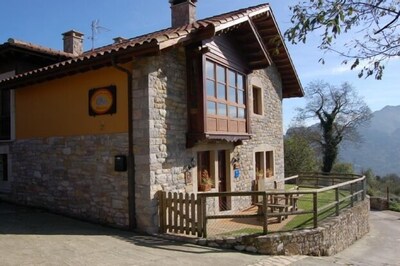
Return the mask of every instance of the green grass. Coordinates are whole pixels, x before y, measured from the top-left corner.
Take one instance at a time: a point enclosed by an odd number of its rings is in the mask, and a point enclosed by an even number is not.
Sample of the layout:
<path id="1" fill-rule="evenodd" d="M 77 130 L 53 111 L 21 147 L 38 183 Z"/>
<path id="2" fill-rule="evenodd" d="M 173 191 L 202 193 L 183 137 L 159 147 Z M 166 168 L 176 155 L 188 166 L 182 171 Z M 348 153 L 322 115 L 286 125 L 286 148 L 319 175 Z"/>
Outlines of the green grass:
<path id="1" fill-rule="evenodd" d="M 284 230 L 291 230 L 295 229 L 313 227 L 313 214 L 312 213 L 308 214 L 298 215 L 289 222 L 289 223 L 285 225 Z M 326 205 L 335 201 L 335 193 L 334 189 L 329 191 L 318 193 L 318 207 L 320 208 Z M 313 211 L 313 194 L 307 194 L 301 196 L 298 201 L 298 209 L 306 211 Z M 330 216 L 335 215 L 336 210 L 335 206 L 333 206 L 327 209 L 326 209 L 318 214 L 318 221 L 321 221 Z M 342 209 L 350 205 L 350 198 L 340 204 L 339 208 Z M 347 192 L 340 192 L 339 198 L 343 198 L 345 196 L 350 194 Z"/>

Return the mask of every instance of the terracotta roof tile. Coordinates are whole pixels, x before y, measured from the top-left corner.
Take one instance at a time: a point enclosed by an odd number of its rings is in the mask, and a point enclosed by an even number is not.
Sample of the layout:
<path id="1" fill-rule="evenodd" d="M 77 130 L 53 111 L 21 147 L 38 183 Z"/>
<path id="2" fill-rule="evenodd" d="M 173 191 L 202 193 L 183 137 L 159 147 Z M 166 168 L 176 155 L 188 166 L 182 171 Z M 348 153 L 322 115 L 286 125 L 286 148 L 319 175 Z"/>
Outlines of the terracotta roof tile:
<path id="1" fill-rule="evenodd" d="M 212 34 L 210 38 L 215 35 L 217 30 L 224 30 L 236 25 L 235 20 L 239 24 L 243 22 L 243 18 L 248 17 L 258 17 L 262 14 L 270 12 L 269 4 L 264 4 L 253 7 L 246 8 L 200 20 L 184 26 L 176 28 L 168 28 L 115 43 L 86 52 L 79 56 L 74 57 L 70 54 L 66 54 L 72 58 L 68 60 L 8 78 L 4 80 L 0 81 L 0 85 L 6 83 L 15 81 L 19 79 L 25 79 L 40 73 L 44 74 L 48 71 L 54 72 L 58 69 L 71 65 L 79 64 L 85 61 L 98 58 L 109 54 L 122 52 L 127 50 L 131 50 L 145 46 L 157 46 L 161 49 L 188 40 L 192 34 L 210 30 Z M 301 95 L 302 89 L 299 81 L 286 48 L 282 50 L 293 70 L 290 74 L 290 77 L 296 80 L 298 90 Z M 279 29 L 276 28 L 276 35 L 280 36 Z M 42 49 L 49 51 L 56 51 L 46 48 Z M 276 25 L 275 19 L 273 17 L 274 23 Z M 37 45 L 35 49 L 39 49 Z M 62 54 L 64 52 L 57 51 Z M 282 38 L 281 41 L 284 45 Z"/>
<path id="2" fill-rule="evenodd" d="M 72 54 L 57 50 L 42 46 L 28 42 L 23 41 L 12 38 L 10 38 L 4 45 L 14 47 L 16 47 L 32 51 L 49 55 L 59 56 L 70 57 L 74 57 L 74 55 Z"/>

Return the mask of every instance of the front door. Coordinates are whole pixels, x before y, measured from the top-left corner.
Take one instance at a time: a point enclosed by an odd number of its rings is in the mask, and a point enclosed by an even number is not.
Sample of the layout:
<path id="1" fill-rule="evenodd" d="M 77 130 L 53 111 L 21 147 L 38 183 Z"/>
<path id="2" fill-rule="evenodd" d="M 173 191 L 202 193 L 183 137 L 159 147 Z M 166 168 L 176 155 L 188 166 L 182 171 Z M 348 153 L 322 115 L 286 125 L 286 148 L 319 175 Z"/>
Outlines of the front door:
<path id="1" fill-rule="evenodd" d="M 218 150 L 218 174 L 219 180 L 218 178 L 219 186 L 219 192 L 224 192 L 228 191 L 227 186 L 227 171 L 226 154 L 224 150 L 220 150 L 219 152 Z M 226 197 L 219 197 L 219 207 L 220 211 L 223 211 L 231 209 L 228 206 L 228 198 Z"/>

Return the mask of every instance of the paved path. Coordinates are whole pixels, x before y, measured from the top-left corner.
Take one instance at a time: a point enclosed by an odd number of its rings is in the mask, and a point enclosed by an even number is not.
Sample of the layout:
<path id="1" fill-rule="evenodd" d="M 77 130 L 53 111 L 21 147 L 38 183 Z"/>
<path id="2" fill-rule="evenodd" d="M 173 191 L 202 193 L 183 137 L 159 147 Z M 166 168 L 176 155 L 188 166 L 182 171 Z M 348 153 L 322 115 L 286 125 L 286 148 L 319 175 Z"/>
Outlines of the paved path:
<path id="1" fill-rule="evenodd" d="M 303 256 L 269 256 L 255 255 L 220 249 L 191 245 L 104 227 L 67 218 L 35 209 L 20 207 L 0 202 L 0 265 L 124 265 L 177 265 L 227 265 L 231 266 L 240 265 L 254 266 L 285 265 L 400 265 L 399 261 L 394 255 L 400 254 L 400 219 L 400 214 L 389 212 L 372 212 L 371 217 L 371 232 L 347 250 L 332 257 L 314 258 Z"/>
<path id="2" fill-rule="evenodd" d="M 176 266 L 183 265 L 207 265 L 211 266 L 227 265 L 231 266 L 240 265 L 271 265 L 269 260 L 273 257 L 248 254 L 232 251 L 181 243 L 109 228 L 79 221 L 52 214 L 36 209 L 20 207 L 0 202 L 0 265 L 75 265 L 160 265 L 165 266 L 172 265 Z M 305 256 L 295 256 L 286 258 L 282 256 L 279 260 L 277 256 L 278 265 L 287 265 Z"/>

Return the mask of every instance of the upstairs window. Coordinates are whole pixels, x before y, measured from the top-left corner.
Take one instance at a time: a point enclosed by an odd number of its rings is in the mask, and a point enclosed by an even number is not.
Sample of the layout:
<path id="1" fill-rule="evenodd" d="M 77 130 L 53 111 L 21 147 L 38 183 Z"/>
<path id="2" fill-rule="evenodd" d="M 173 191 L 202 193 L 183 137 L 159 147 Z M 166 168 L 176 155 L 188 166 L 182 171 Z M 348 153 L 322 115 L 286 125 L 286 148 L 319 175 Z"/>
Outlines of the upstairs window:
<path id="1" fill-rule="evenodd" d="M 254 86 L 252 87 L 253 99 L 253 113 L 256 114 L 261 115 L 263 114 L 262 101 L 262 89 L 258 87 Z"/>
<path id="2" fill-rule="evenodd" d="M 8 90 L 0 90 L 0 140 L 9 140 L 11 136 L 11 132 L 10 121 L 11 121 L 10 116 L 10 91 Z"/>
<path id="3" fill-rule="evenodd" d="M 226 116 L 245 119 L 245 109 L 246 111 L 245 100 L 244 76 L 223 66 L 207 60 L 206 65 L 207 73 L 206 77 L 207 99 L 207 114 L 213 115 Z"/>
<path id="4" fill-rule="evenodd" d="M 246 121 L 246 104 L 245 81 L 244 75 L 238 72 L 206 59 L 206 82 L 205 86 L 206 94 L 206 114 L 209 119 L 207 124 L 209 131 L 224 131 L 238 133 L 242 133 L 246 132 L 245 122 L 242 124 L 238 124 L 239 120 Z"/>

